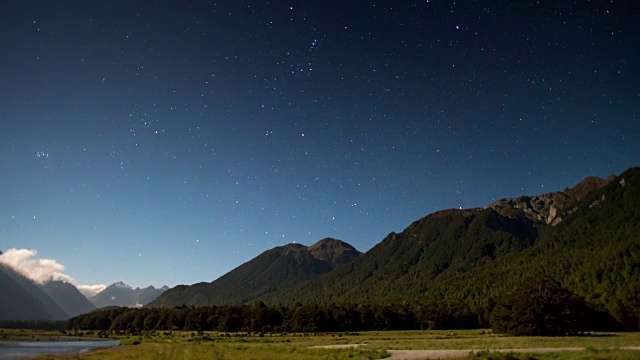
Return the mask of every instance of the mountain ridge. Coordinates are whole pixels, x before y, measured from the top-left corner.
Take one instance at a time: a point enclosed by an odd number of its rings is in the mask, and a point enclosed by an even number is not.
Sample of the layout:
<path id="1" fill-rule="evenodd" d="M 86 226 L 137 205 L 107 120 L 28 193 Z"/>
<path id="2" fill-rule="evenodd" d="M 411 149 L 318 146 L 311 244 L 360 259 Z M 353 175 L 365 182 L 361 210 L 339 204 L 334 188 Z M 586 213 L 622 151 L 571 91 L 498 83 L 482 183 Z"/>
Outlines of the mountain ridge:
<path id="1" fill-rule="evenodd" d="M 8 265 L 0 264 L 0 289 L 3 294 L 12 294 L 12 296 L 4 296 L 0 304 L 0 320 L 62 320 L 97 309 L 78 290 L 73 284 L 61 281 L 50 281 L 40 284 L 28 278 Z"/>
<path id="2" fill-rule="evenodd" d="M 530 219 L 542 222 L 555 226 L 560 223 L 565 216 L 569 215 L 576 209 L 571 206 L 589 194 L 603 187 L 616 177 L 611 174 L 607 179 L 603 179 L 592 176 L 589 176 L 574 186 L 560 191 L 538 195 L 530 196 L 523 195 L 515 198 L 504 198 L 484 207 L 484 209 L 490 208 L 500 213 L 505 216 L 511 217 L 520 212 Z"/>
<path id="3" fill-rule="evenodd" d="M 121 281 L 119 281 L 108 286 L 100 292 L 87 299 L 98 308 L 113 306 L 136 307 L 140 307 L 145 305 L 152 301 L 169 288 L 165 286 L 157 288 L 151 285 L 145 288 L 138 287 L 134 288 Z"/>
<path id="4" fill-rule="evenodd" d="M 347 267 L 342 267 L 333 272 L 291 288 L 288 292 L 279 292 L 260 299 L 268 303 L 312 303 L 393 301 L 400 302 L 409 300 L 460 304 L 469 311 L 480 314 L 491 307 L 491 299 L 496 299 L 521 277 L 534 274 L 550 275 L 568 289 L 584 297 L 594 306 L 605 308 L 621 321 L 633 322 L 640 318 L 640 305 L 633 295 L 635 290 L 640 291 L 640 199 L 640 168 L 631 168 L 615 178 L 609 177 L 606 184 L 583 192 L 566 204 L 573 211 L 554 226 L 543 217 L 529 216 L 524 212 L 508 212 L 504 215 L 490 207 L 460 210 L 452 209 L 436 212 L 414 222 L 401 233 L 390 233 L 385 239 Z"/>
<path id="5" fill-rule="evenodd" d="M 621 323 L 632 324 L 640 318 L 640 305 L 634 296 L 640 291 L 640 168 L 631 168 L 617 176 L 604 178 L 588 177 L 570 188 L 547 194 L 501 199 L 484 207 L 469 209 L 449 209 L 435 212 L 413 222 L 400 233 L 392 232 L 370 250 L 349 262 L 317 275 L 291 284 L 281 284 L 269 291 L 256 291 L 252 297 L 234 298 L 239 304 L 259 300 L 273 304 L 296 304 L 406 302 L 431 303 L 430 307 L 453 306 L 461 314 L 478 314 L 481 324 L 487 325 L 490 305 L 523 276 L 551 276 L 572 292 L 584 297 L 592 306 L 604 308 Z M 215 296 L 205 291 L 208 282 L 190 286 L 182 286 L 169 301 L 151 303 L 158 306 L 173 306 L 182 304 L 211 305 L 213 300 L 234 297 L 221 286 Z M 303 246 L 291 245 L 282 247 L 293 253 L 302 252 Z M 282 251 L 275 247 L 257 257 Z M 261 281 L 261 288 L 270 286 Z"/>
<path id="6" fill-rule="evenodd" d="M 96 308 L 73 284 L 62 281 L 50 281 L 40 286 L 69 317 L 71 317 L 95 310 Z"/>
<path id="7" fill-rule="evenodd" d="M 0 302 L 0 320 L 62 320 L 96 309 L 78 290 L 73 284 L 62 281 L 49 280 L 43 283 L 38 283 L 19 270 L 7 264 L 0 264 L 0 293 L 7 294 L 12 294 L 12 296 L 3 296 Z M 0 255 L 4 254 L 0 250 Z"/>
<path id="8" fill-rule="evenodd" d="M 31 320 L 35 319 L 44 320 L 61 320 L 67 318 L 63 310 L 56 304 L 41 290 L 36 288 L 35 284 L 25 286 L 25 282 L 30 281 L 7 266 L 0 265 L 0 288 L 3 294 L 11 294 L 11 296 L 4 296 L 0 297 L 0 320 Z"/>
<path id="9" fill-rule="evenodd" d="M 245 303 L 263 295 L 291 286 L 300 282 L 331 271 L 336 267 L 358 257 L 361 253 L 352 246 L 340 240 L 329 238 L 325 238 L 308 247 L 298 243 L 291 243 L 266 250 L 257 256 L 210 283 L 203 282 L 191 285 L 179 285 L 169 290 L 148 305 L 150 306 L 203 305 L 235 304 Z"/>

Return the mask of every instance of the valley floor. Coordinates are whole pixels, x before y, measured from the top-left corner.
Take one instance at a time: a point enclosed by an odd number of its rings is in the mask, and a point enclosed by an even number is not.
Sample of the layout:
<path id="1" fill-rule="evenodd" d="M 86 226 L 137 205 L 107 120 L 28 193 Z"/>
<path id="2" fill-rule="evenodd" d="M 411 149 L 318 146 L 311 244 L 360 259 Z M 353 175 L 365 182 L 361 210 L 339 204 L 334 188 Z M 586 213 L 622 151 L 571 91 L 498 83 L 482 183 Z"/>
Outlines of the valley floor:
<path id="1" fill-rule="evenodd" d="M 616 360 L 640 358 L 640 333 L 625 333 L 593 334 L 577 337 L 509 337 L 498 334 L 492 334 L 490 330 L 457 330 L 453 331 L 394 331 L 349 333 L 299 334 L 233 334 L 210 332 L 205 333 L 189 332 L 154 332 L 138 335 L 109 336 L 121 340 L 122 344 L 127 345 L 70 357 L 83 360 L 140 359 L 237 359 L 258 360 L 267 359 L 304 360 L 327 359 L 375 359 L 410 360 L 443 358 L 476 359 L 544 360 L 559 359 L 571 360 L 584 359 L 607 359 Z M 46 355 L 36 359 L 69 359 L 69 357 L 58 357 Z M 95 332 L 81 332 L 82 337 L 98 336 Z"/>
<path id="2" fill-rule="evenodd" d="M 539 354 L 553 354 L 559 357 L 559 354 L 571 352 L 576 353 L 578 357 L 588 357 L 596 354 L 591 354 L 587 348 L 532 348 L 530 349 L 504 349 L 482 350 L 475 349 L 459 350 L 387 350 L 391 356 L 387 360 L 413 360 L 434 359 L 457 358 L 472 358 L 477 357 L 482 358 L 482 356 L 491 357 L 492 352 L 494 357 L 498 357 L 502 354 L 526 354 L 526 359 Z M 613 356 L 618 356 L 620 352 L 639 351 L 638 354 L 630 354 L 634 356 L 640 356 L 640 347 L 627 347 L 625 348 L 600 351 L 600 359 L 607 359 L 607 354 Z"/>

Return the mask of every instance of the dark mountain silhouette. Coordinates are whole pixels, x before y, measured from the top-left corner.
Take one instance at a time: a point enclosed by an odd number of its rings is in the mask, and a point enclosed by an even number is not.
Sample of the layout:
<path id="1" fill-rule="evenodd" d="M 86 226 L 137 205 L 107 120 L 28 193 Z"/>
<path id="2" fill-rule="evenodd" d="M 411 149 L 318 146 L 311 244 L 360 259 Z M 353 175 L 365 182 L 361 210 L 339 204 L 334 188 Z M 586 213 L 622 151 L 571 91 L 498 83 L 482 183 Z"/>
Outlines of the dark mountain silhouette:
<path id="1" fill-rule="evenodd" d="M 360 253 L 352 246 L 340 240 L 326 238 L 309 247 L 299 244 L 293 243 L 267 250 L 255 258 L 231 271 L 218 279 L 210 283 L 199 283 L 191 286 L 181 285 L 169 290 L 152 302 L 148 306 L 209 305 L 234 304 L 245 303 L 264 295 L 332 271 L 336 266 L 347 263 L 358 257 Z"/>
<path id="2" fill-rule="evenodd" d="M 94 310 L 94 306 L 71 284 L 60 281 L 53 281 L 43 284 L 38 284 L 22 275 L 5 265 L 0 265 L 0 291 L 3 295 L 0 299 L 0 320 L 61 320 Z"/>
<path id="3" fill-rule="evenodd" d="M 55 302 L 70 317 L 89 312 L 97 308 L 83 295 L 82 295 L 74 285 L 61 281 L 51 281 L 42 285 L 41 287 Z"/>
<path id="4" fill-rule="evenodd" d="M 133 288 L 122 282 L 118 282 L 109 286 L 99 293 L 94 296 L 89 298 L 89 301 L 97 307 L 102 308 L 112 306 L 139 307 L 146 305 L 168 289 L 168 287 L 164 286 L 158 289 L 152 286 L 145 288 Z"/>
<path id="5" fill-rule="evenodd" d="M 70 317 L 40 286 L 6 266 L 0 265 L 0 299 L 0 320 L 63 320 Z"/>

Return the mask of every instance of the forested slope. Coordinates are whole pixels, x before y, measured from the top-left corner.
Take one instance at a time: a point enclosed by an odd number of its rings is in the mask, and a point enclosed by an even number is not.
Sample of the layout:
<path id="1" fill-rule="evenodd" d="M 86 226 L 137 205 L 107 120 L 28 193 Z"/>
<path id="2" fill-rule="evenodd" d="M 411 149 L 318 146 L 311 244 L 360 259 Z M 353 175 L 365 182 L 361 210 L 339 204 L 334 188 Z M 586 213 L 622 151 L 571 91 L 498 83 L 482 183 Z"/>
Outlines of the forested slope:
<path id="1" fill-rule="evenodd" d="M 499 212 L 490 206 L 483 209 L 448 210 L 435 213 L 415 222 L 400 234 L 392 233 L 374 248 L 348 265 L 312 280 L 261 298 L 268 303 L 412 302 L 429 303 L 433 306 L 454 307 L 459 311 L 477 314 L 486 322 L 493 302 L 524 277 L 548 275 L 562 284 L 566 288 L 586 298 L 591 305 L 604 307 L 620 321 L 636 327 L 640 312 L 639 295 L 640 289 L 640 169 L 633 168 L 620 175 L 587 190 L 564 204 L 564 218 L 553 226 L 542 220 L 538 221 L 517 208 Z M 575 187 L 586 188 L 582 183 Z"/>
<path id="2" fill-rule="evenodd" d="M 181 285 L 168 290 L 148 305 L 154 307 L 188 305 L 202 306 L 246 303 L 264 295 L 301 282 L 331 271 L 337 266 L 348 262 L 358 257 L 360 253 L 350 245 L 339 240 L 326 238 L 309 247 L 299 244 L 293 243 L 267 250 L 255 258 L 224 275 L 211 283 L 200 283 L 189 286 Z"/>
<path id="3" fill-rule="evenodd" d="M 453 209 L 434 213 L 414 222 L 401 233 L 392 233 L 362 256 L 347 244 L 335 240 L 310 247 L 292 244 L 269 250 L 213 282 L 177 287 L 168 291 L 150 305 L 157 306 L 241 304 L 261 300 L 270 305 L 289 305 L 298 303 L 308 305 L 353 304 L 406 304 L 417 314 L 426 308 L 430 314 L 418 315 L 433 323 L 474 323 L 488 325 L 490 313 L 499 299 L 523 279 L 547 278 L 557 282 L 565 289 L 584 298 L 593 309 L 606 312 L 627 328 L 637 328 L 640 309 L 640 168 L 633 168 L 620 175 L 602 179 L 589 177 L 573 187 L 554 193 L 500 200 L 483 208 L 459 210 Z M 350 255 L 344 259 L 345 250 Z"/>
<path id="4" fill-rule="evenodd" d="M 633 168 L 619 176 L 606 179 L 588 178 L 572 188 L 555 193 L 500 200 L 483 208 L 437 212 L 415 222 L 400 234 L 392 233 L 371 250 L 349 261 L 336 261 L 342 254 L 322 246 L 306 247 L 292 244 L 270 250 L 215 281 L 216 292 L 200 291 L 199 286 L 187 287 L 194 294 L 175 292 L 178 301 L 204 302 L 219 299 L 240 299 L 222 285 L 240 287 L 235 281 L 246 280 L 245 290 L 257 295 L 276 278 L 281 289 L 273 288 L 256 297 L 265 302 L 251 301 L 251 305 L 138 309 L 96 312 L 70 320 L 66 327 L 108 330 L 139 329 L 216 329 L 220 331 L 346 331 L 358 330 L 493 327 L 500 331 L 517 334 L 560 335 L 588 330 L 638 330 L 640 314 L 640 168 Z M 530 321 L 524 325 L 514 310 L 544 319 L 548 316 L 559 321 Z M 314 267 L 308 260 L 313 250 L 315 259 L 334 259 L 332 266 Z"/>

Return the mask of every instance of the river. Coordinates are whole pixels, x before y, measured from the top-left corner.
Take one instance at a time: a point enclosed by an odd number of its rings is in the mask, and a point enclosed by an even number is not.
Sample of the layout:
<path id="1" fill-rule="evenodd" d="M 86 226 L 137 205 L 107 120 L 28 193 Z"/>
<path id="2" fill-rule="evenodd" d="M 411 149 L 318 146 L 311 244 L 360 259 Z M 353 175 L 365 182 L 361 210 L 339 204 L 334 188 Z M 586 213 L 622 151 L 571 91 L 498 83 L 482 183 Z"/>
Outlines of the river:
<path id="1" fill-rule="evenodd" d="M 0 359 L 5 360 L 9 360 L 26 359 L 34 357 L 41 354 L 58 354 L 60 355 L 79 354 L 90 351 L 95 349 L 116 346 L 120 344 L 120 340 L 104 340 L 102 341 L 68 341 L 46 342 L 7 341 L 0 341 Z"/>

